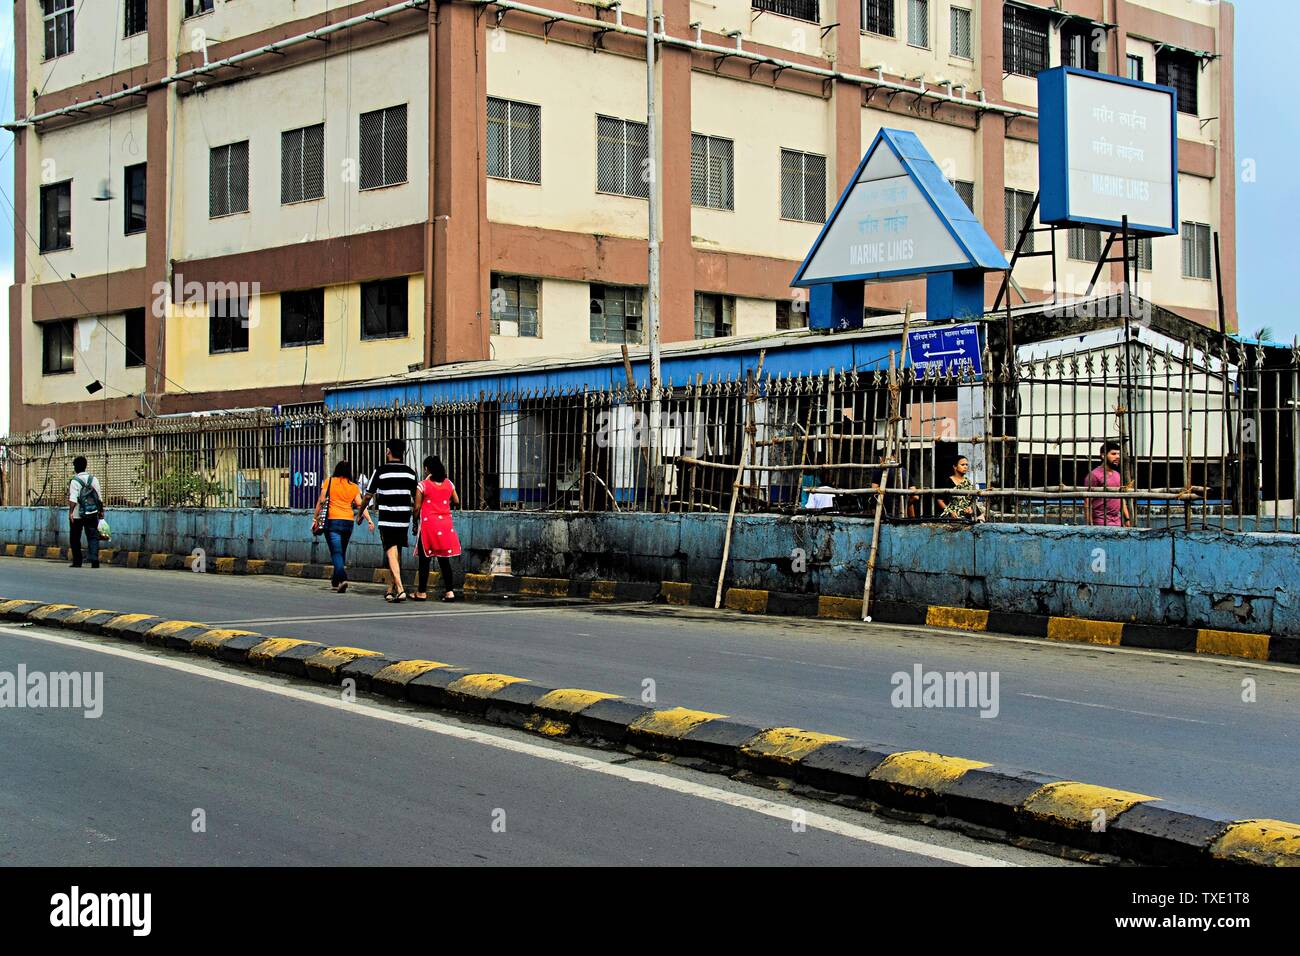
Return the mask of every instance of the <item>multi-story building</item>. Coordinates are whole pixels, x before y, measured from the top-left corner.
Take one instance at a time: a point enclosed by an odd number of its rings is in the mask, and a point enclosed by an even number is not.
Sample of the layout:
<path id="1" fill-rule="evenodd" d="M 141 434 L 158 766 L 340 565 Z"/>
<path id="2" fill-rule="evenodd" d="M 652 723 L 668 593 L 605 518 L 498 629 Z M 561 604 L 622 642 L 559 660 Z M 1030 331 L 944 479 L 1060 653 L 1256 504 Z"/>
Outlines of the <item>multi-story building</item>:
<path id="1" fill-rule="evenodd" d="M 323 0 L 18 0 L 16 17 L 15 256 L 10 312 L 13 430 L 174 412 L 317 402 L 325 385 L 423 366 L 488 358 L 522 360 L 595 351 L 644 337 L 648 192 L 658 190 L 662 211 L 662 329 L 665 342 L 772 331 L 801 325 L 804 313 L 788 284 L 841 188 L 880 126 L 914 130 L 994 236 L 1012 247 L 1037 189 L 1036 72 L 1063 63 L 1172 84 L 1177 90 L 1182 234 L 1143 243 L 1138 276 L 1143 297 L 1208 325 L 1217 321 L 1211 235 L 1219 235 L 1226 321 L 1235 329 L 1233 7 L 1197 0 L 661 0 L 657 127 L 660 175 L 648 174 L 644 9 L 557 0 L 369 0 L 333 5 Z M 1102 242 L 1082 231 L 1056 243 L 1058 289 L 1086 285 Z M 868 308 L 924 307 L 922 282 L 872 285 Z M 1054 264 L 1042 256 L 1017 265 L 1015 280 L 1030 298 L 1047 294 Z"/>

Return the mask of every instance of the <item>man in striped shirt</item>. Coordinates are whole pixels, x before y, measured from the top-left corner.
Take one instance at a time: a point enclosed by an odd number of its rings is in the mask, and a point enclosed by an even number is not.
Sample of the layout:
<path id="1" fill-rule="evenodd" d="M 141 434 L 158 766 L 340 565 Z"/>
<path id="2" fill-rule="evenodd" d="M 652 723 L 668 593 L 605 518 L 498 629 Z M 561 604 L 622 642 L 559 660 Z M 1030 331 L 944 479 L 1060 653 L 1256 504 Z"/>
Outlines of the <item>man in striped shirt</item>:
<path id="1" fill-rule="evenodd" d="M 373 473 L 362 503 L 361 512 L 373 501 L 377 504 L 377 521 L 391 582 L 384 599 L 390 603 L 404 601 L 406 596 L 401 575 L 401 552 L 408 542 L 408 528 L 412 519 L 414 497 L 417 485 L 417 477 L 413 469 L 403 462 L 407 444 L 402 439 L 394 438 L 387 441 L 386 461 Z"/>

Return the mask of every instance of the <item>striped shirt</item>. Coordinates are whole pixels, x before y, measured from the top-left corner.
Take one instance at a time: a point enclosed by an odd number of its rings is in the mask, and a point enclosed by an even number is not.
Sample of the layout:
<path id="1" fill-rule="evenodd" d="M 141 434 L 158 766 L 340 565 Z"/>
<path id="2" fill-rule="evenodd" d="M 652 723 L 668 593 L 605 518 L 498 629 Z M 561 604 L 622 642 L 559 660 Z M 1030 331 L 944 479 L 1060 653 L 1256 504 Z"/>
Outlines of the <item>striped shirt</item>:
<path id="1" fill-rule="evenodd" d="M 417 484 L 416 474 L 412 468 L 401 462 L 386 462 L 375 471 L 368 487 L 368 493 L 374 496 L 378 512 L 377 524 L 381 527 L 404 528 L 409 525 L 412 517 L 413 497 Z"/>

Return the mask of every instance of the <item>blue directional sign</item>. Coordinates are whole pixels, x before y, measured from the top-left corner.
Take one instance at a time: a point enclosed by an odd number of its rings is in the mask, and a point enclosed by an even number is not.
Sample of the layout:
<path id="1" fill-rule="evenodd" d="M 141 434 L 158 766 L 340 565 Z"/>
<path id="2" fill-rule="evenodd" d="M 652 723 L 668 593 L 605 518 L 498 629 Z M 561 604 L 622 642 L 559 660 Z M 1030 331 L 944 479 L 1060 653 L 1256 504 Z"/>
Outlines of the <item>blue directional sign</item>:
<path id="1" fill-rule="evenodd" d="M 908 345 L 910 359 L 919 374 L 932 369 L 942 374 L 959 374 L 970 368 L 975 376 L 981 376 L 983 371 L 979 329 L 977 324 L 964 324 L 913 330 L 909 332 Z"/>

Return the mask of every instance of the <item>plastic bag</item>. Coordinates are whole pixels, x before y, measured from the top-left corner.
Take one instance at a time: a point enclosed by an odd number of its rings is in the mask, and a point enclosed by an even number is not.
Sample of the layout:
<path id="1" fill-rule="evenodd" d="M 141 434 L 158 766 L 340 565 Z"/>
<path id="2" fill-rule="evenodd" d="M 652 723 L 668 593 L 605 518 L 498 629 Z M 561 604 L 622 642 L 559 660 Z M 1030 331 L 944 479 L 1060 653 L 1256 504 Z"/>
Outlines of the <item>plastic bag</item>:
<path id="1" fill-rule="evenodd" d="M 100 519 L 97 526 L 98 534 L 101 541 L 107 541 L 111 540 L 111 529 L 106 519 Z"/>

